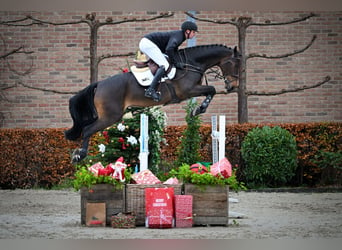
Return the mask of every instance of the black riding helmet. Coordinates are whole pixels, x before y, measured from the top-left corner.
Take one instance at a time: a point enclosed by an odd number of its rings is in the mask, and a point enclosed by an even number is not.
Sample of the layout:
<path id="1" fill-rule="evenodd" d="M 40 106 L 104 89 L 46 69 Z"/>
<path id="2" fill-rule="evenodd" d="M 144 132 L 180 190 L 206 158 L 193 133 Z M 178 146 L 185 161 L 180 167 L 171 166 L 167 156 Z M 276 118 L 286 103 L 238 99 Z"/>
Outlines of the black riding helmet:
<path id="1" fill-rule="evenodd" d="M 182 31 L 185 32 L 187 30 L 193 31 L 191 30 L 198 32 L 198 28 L 196 24 L 196 23 L 189 21 L 185 21 L 181 26 Z"/>

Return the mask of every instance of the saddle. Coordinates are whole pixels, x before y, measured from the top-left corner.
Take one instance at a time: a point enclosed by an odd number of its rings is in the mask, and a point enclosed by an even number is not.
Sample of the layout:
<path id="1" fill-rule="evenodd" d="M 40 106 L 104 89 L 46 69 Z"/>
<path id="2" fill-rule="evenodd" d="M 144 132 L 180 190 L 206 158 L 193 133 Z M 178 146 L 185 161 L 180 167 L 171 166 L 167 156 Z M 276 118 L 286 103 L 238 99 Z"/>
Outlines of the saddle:
<path id="1" fill-rule="evenodd" d="M 134 65 L 130 67 L 131 72 L 132 72 L 139 84 L 145 87 L 149 86 L 151 83 L 157 70 L 159 67 L 159 65 L 155 63 L 152 59 L 149 58 L 139 50 L 137 53 L 136 57 L 134 60 Z M 167 56 L 165 54 L 165 58 L 169 61 L 170 65 L 166 72 L 167 76 L 162 78 L 160 82 L 163 82 L 168 79 L 172 79 L 175 75 L 176 71 L 175 67 L 172 67 L 170 62 Z"/>

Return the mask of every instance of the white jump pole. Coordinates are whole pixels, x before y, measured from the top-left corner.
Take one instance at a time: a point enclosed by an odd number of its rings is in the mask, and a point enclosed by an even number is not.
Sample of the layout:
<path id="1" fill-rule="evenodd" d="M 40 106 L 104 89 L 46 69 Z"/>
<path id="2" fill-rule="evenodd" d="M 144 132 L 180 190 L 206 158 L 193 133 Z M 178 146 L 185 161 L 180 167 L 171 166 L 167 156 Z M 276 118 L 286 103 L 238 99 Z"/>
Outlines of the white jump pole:
<path id="1" fill-rule="evenodd" d="M 225 116 L 219 116 L 219 132 L 217 128 L 217 116 L 213 116 L 211 117 L 212 125 L 212 160 L 214 164 L 225 157 Z"/>
<path id="2" fill-rule="evenodd" d="M 226 141 L 225 132 L 225 124 L 226 126 L 225 116 L 223 115 L 222 114 L 219 118 L 219 159 L 218 159 L 219 161 L 225 157 L 225 139 Z"/>
<path id="3" fill-rule="evenodd" d="M 140 145 L 140 152 L 139 156 L 140 164 L 140 171 L 142 171 L 148 169 L 148 157 L 149 153 L 148 148 L 148 142 L 149 138 L 148 133 L 148 116 L 144 114 L 141 114 L 140 119 L 140 139 L 139 137 Z"/>
<path id="4" fill-rule="evenodd" d="M 219 132 L 217 130 L 217 117 L 218 116 L 214 115 L 212 117 L 211 115 L 212 131 L 212 135 L 211 133 L 212 139 L 212 160 L 213 164 L 217 162 L 218 162 L 218 146 Z"/>

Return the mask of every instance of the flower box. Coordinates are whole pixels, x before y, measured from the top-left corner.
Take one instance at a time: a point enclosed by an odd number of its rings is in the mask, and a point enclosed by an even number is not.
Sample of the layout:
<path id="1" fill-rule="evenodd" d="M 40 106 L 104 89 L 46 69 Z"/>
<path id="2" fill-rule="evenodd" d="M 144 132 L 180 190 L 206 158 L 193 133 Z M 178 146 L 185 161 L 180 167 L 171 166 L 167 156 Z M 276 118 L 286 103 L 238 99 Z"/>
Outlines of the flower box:
<path id="1" fill-rule="evenodd" d="M 90 187 L 91 188 L 82 187 L 80 191 L 81 195 L 81 224 L 84 225 L 86 224 L 86 208 L 88 203 L 105 203 L 106 213 L 106 225 L 109 226 L 111 225 L 111 218 L 112 214 L 116 214 L 125 211 L 125 198 L 124 200 L 125 192 L 124 188 L 121 189 L 110 184 L 97 184 Z"/>
<path id="2" fill-rule="evenodd" d="M 191 184 L 184 184 L 184 195 L 192 195 L 193 199 L 193 221 L 194 225 L 221 225 L 228 226 L 228 201 L 229 189 L 228 185 L 217 185 L 213 186 L 207 185 L 203 186 L 199 186 Z"/>
<path id="3" fill-rule="evenodd" d="M 175 196 L 176 194 L 180 195 L 182 191 L 182 184 L 165 185 L 163 184 L 126 184 L 125 193 L 125 207 L 127 212 L 133 212 L 136 216 L 136 226 L 144 226 L 145 224 L 145 212 L 146 214 L 145 205 L 145 189 L 148 188 L 159 188 L 172 187 L 174 188 L 174 192 Z"/>

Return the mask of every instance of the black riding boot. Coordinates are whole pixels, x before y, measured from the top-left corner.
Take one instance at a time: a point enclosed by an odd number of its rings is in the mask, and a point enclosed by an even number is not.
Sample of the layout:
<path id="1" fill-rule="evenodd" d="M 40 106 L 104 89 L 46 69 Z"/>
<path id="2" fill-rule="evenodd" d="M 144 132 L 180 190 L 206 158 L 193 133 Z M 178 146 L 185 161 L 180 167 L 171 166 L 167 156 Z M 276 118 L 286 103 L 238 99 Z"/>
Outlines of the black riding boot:
<path id="1" fill-rule="evenodd" d="M 157 85 L 158 87 L 159 82 L 164 74 L 165 74 L 165 68 L 166 67 L 162 66 L 157 69 L 159 70 L 157 70 L 153 80 L 152 81 L 152 82 L 148 89 L 146 89 L 145 93 L 145 97 L 152 98 L 154 101 L 159 102 L 161 98 L 160 93 L 157 93 L 156 91 Z"/>

